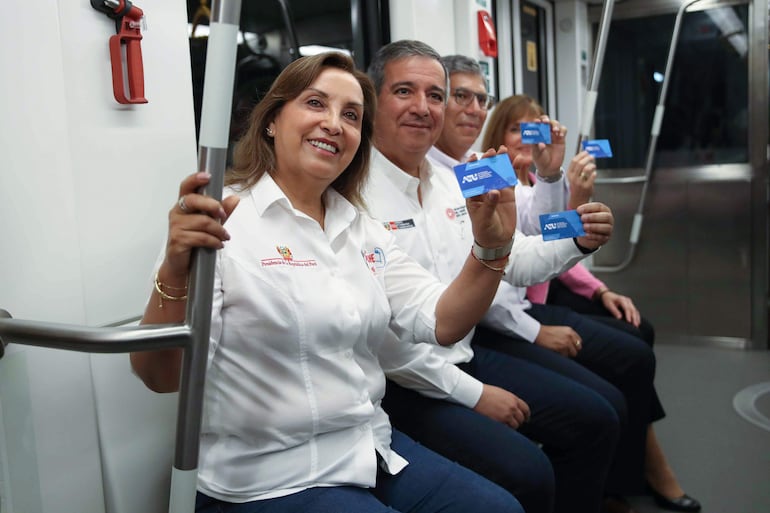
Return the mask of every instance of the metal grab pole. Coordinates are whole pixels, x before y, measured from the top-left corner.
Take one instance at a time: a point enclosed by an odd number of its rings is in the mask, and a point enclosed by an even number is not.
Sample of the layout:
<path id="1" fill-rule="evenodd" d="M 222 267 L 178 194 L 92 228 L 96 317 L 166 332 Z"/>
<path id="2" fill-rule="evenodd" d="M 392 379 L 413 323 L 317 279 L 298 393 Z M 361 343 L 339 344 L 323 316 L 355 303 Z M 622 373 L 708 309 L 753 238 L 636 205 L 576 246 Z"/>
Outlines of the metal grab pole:
<path id="1" fill-rule="evenodd" d="M 4 354 L 4 347 L 9 343 L 96 353 L 122 353 L 180 347 L 184 349 L 177 421 L 176 442 L 169 503 L 169 513 L 192 513 L 195 508 L 201 417 L 209 338 L 216 253 L 212 250 L 197 249 L 193 255 L 185 323 L 181 325 L 146 325 L 128 328 L 96 328 L 12 319 L 7 311 L 0 309 L 0 359 Z M 208 186 L 201 192 L 221 200 L 228 144 L 238 31 L 241 6 L 241 0 L 214 0 L 206 63 L 198 161 L 198 170 L 208 171 L 212 176 Z"/>
<path id="2" fill-rule="evenodd" d="M 660 132 L 665 109 L 665 101 L 678 40 L 683 16 L 687 8 L 700 0 L 690 0 L 680 5 L 678 10 L 670 43 L 664 75 L 664 80 L 662 84 L 651 128 L 644 173 L 642 178 L 643 186 L 629 237 L 629 249 L 623 261 L 619 264 L 612 266 L 593 266 L 592 270 L 598 272 L 618 272 L 628 267 L 633 259 L 641 231 L 643 219 L 643 212 L 652 172 L 658 137 Z M 628 179 L 606 179 L 597 181 L 597 183 L 629 183 Z"/>
<path id="3" fill-rule="evenodd" d="M 187 303 L 186 322 L 191 327 L 193 339 L 189 350 L 185 351 L 181 379 L 174 464 L 172 474 L 169 513 L 192 513 L 195 509 L 198 460 L 203 397 L 209 341 L 216 251 L 208 248 L 198 248 L 194 253 L 189 287 L 192 300 Z M 198 169 L 212 174 L 209 184 L 200 192 L 221 201 L 229 140 L 231 112 L 241 6 L 241 0 L 214 0 L 211 10 L 210 30 L 206 56 L 199 142 Z"/>
<path id="4" fill-rule="evenodd" d="M 601 19 L 599 27 L 599 34 L 597 44 L 595 49 L 593 67 L 588 81 L 584 104 L 583 105 L 583 119 L 577 141 L 577 147 L 575 153 L 581 152 L 582 146 L 582 142 L 589 138 L 591 129 L 593 125 L 596 103 L 598 95 L 598 89 L 609 32 L 614 4 L 614 0 L 605 0 L 603 6 Z"/>

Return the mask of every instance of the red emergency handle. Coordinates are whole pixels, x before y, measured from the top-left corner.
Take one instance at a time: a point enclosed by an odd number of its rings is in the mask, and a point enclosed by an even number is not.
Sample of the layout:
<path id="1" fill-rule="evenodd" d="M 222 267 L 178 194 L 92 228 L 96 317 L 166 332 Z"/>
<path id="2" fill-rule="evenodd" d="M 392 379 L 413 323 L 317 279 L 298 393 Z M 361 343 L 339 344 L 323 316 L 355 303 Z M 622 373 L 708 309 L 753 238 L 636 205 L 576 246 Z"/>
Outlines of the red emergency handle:
<path id="1" fill-rule="evenodd" d="M 149 103 L 144 96 L 144 78 L 142 54 L 140 42 L 142 38 L 141 31 L 141 19 L 144 13 L 138 8 L 132 5 L 129 12 L 121 18 L 119 33 L 110 38 L 109 42 L 111 61 L 114 98 L 117 102 L 123 104 L 136 104 Z M 126 46 L 125 69 L 122 53 L 122 45 Z M 126 95 L 125 84 L 126 80 L 128 84 L 128 95 Z M 123 0 L 121 0 L 121 9 L 123 5 Z"/>
<path id="2" fill-rule="evenodd" d="M 477 13 L 479 46 L 485 56 L 496 58 L 498 54 L 496 34 L 495 31 L 491 16 L 487 11 L 479 10 Z"/>

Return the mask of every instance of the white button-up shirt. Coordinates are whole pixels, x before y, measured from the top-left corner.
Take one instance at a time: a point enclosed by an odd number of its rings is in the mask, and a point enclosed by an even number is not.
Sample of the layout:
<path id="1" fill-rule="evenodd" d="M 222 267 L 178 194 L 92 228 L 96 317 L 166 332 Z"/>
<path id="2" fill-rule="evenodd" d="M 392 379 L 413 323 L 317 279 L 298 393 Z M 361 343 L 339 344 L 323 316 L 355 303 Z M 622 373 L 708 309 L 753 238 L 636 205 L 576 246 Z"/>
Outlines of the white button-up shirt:
<path id="1" fill-rule="evenodd" d="M 565 209 L 569 191 L 563 172 L 561 178 L 550 184 L 537 178 L 534 186 L 526 186 L 520 185 L 515 188 L 517 211 L 517 226 L 524 234 L 536 236 L 542 233 L 538 217 L 542 214 L 560 211 Z M 534 342 L 541 328 L 541 323 L 525 312 L 532 306 L 526 296 L 527 292 L 526 288 L 520 287 L 510 287 L 503 293 L 498 293 L 496 300 L 490 308 L 481 322 L 485 326 L 506 334 L 520 337 L 530 342 Z"/>
<path id="2" fill-rule="evenodd" d="M 421 167 L 419 179 L 404 172 L 375 149 L 372 154 L 370 177 L 364 195 L 365 202 L 372 215 L 383 222 L 397 238 L 399 246 L 443 282 L 448 284 L 456 277 L 465 263 L 473 243 L 473 235 L 465 201 L 452 169 L 427 158 Z M 506 289 L 517 290 L 512 284 L 525 286 L 545 281 L 557 275 L 585 257 L 570 239 L 544 243 L 541 237 L 528 237 L 517 231 L 509 264 L 496 296 L 495 304 Z M 448 398 L 470 407 L 474 406 L 481 395 L 482 383 L 462 373 L 445 380 L 437 374 L 446 368 L 439 365 L 427 365 L 417 357 L 412 364 L 393 365 L 385 358 L 381 360 L 388 376 L 400 383 L 407 377 L 407 384 L 425 393 L 435 386 L 446 385 L 440 392 Z M 450 347 L 434 346 L 428 349 L 450 363 L 459 363 L 471 361 L 473 354 L 470 343 L 474 333 L 473 329 L 464 339 Z M 417 376 L 421 376 L 425 379 L 420 383 Z M 435 390 L 431 395 L 441 395 Z"/>
<path id="3" fill-rule="evenodd" d="M 540 215 L 564 210 L 568 193 L 567 184 L 563 172 L 559 180 L 549 183 L 537 177 L 535 184 L 531 186 L 519 185 L 515 187 L 515 194 L 517 209 L 517 228 L 526 235 L 541 235 L 541 228 L 539 220 Z"/>
<path id="4" fill-rule="evenodd" d="M 200 453 L 199 489 L 210 496 L 236 503 L 281 496 L 315 486 L 355 485 L 367 487 L 375 486 L 377 452 L 389 472 L 397 473 L 407 462 L 390 449 L 391 428 L 380 403 L 384 393 L 384 375 L 376 356 L 377 348 L 396 332 L 402 341 L 435 343 L 435 305 L 445 287 L 396 246 L 393 236 L 331 189 L 325 195 L 325 228 L 295 208 L 267 173 L 249 190 L 237 193 L 242 200 L 224 225 L 232 237 L 218 253 Z"/>

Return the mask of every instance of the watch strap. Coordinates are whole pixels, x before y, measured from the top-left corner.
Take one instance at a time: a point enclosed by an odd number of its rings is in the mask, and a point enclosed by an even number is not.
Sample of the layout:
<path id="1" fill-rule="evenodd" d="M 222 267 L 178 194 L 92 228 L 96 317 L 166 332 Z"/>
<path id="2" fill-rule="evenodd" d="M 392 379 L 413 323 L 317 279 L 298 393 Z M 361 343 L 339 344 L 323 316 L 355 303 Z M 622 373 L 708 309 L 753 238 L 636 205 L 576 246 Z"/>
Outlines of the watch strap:
<path id="1" fill-rule="evenodd" d="M 487 248 L 480 246 L 475 240 L 472 247 L 473 254 L 480 260 L 498 260 L 508 256 L 510 254 L 513 244 L 513 237 L 509 242 L 502 246 L 495 248 Z"/>
<path id="2" fill-rule="evenodd" d="M 560 180 L 564 176 L 564 172 L 563 168 L 560 168 L 560 172 L 558 174 L 550 176 L 541 176 L 539 172 L 540 171 L 536 171 L 536 176 L 538 180 L 547 183 L 554 183 Z"/>

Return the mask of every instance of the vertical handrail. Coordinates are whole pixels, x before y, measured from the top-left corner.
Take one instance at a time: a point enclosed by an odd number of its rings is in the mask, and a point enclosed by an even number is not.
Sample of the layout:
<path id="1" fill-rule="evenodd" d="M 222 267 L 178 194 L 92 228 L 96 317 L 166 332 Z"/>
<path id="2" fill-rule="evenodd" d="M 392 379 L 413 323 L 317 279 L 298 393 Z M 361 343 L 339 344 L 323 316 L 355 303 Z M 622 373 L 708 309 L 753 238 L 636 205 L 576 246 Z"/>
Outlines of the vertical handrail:
<path id="1" fill-rule="evenodd" d="M 197 482 L 197 473 L 203 398 L 210 331 L 216 252 L 209 248 L 198 248 L 193 254 L 186 319 L 192 334 L 191 346 L 184 352 L 180 389 L 176 443 L 169 504 L 169 513 L 189 513 L 194 511 Z M 241 0 L 213 0 L 210 29 L 207 47 L 199 142 L 198 170 L 208 172 L 211 176 L 209 183 L 200 192 L 221 201 L 227 156 L 239 26 L 241 7 Z"/>
<path id="2" fill-rule="evenodd" d="M 9 343 L 95 353 L 121 353 L 179 347 L 184 348 L 176 431 L 176 441 L 169 504 L 169 513 L 192 513 L 195 507 L 201 419 L 210 327 L 216 252 L 209 249 L 198 249 L 193 252 L 185 323 L 178 325 L 145 325 L 127 328 L 96 328 L 14 319 L 7 311 L 0 309 L 0 359 L 4 354 L 4 347 Z M 241 0 L 213 0 L 211 27 L 207 52 L 198 158 L 198 170 L 211 173 L 209 185 L 199 192 L 221 200 L 228 143 Z"/>
<path id="3" fill-rule="evenodd" d="M 623 261 L 619 264 L 611 266 L 592 266 L 592 270 L 598 272 L 619 272 L 628 267 L 632 261 L 635 254 L 643 223 L 643 213 L 646 202 L 646 198 L 652 174 L 652 169 L 661 127 L 665 110 L 665 101 L 680 32 L 683 15 L 688 7 L 701 0 L 690 0 L 681 4 L 677 13 L 668 54 L 664 76 L 650 132 L 650 138 L 645 165 L 642 190 L 633 222 L 629 237 L 629 248 Z M 611 183 L 611 180 L 603 180 L 602 183 Z"/>
<path id="4" fill-rule="evenodd" d="M 296 60 L 301 56 L 300 53 L 298 40 L 291 10 L 287 0 L 278 0 L 284 22 L 288 35 L 290 47 L 293 53 L 292 60 Z"/>
<path id="5" fill-rule="evenodd" d="M 598 96 L 598 89 L 611 22 L 614 5 L 614 0 L 605 0 L 603 5 L 601 18 L 599 26 L 599 33 L 594 55 L 592 70 L 587 85 L 582 115 L 583 119 L 577 141 L 576 153 L 581 151 L 582 142 L 588 139 L 593 124 L 596 104 Z"/>

